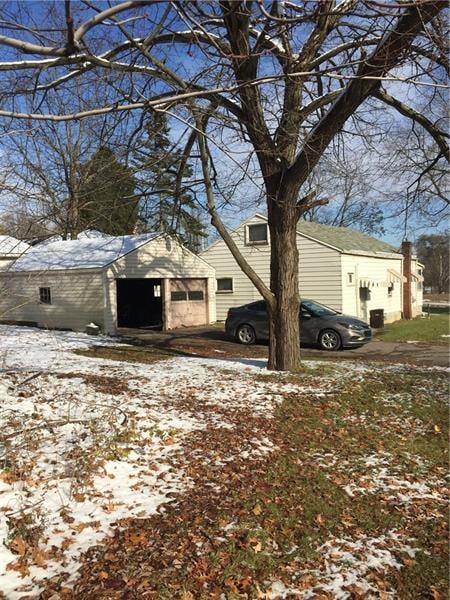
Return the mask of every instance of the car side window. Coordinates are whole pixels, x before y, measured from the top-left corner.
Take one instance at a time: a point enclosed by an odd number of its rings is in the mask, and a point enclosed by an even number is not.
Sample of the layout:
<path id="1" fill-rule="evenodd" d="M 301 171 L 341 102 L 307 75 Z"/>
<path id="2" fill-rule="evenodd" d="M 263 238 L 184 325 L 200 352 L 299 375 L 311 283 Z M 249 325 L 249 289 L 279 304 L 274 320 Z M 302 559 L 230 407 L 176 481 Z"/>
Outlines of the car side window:
<path id="1" fill-rule="evenodd" d="M 300 317 L 311 317 L 311 313 L 303 306 L 301 306 L 300 309 Z"/>
<path id="2" fill-rule="evenodd" d="M 267 312 L 266 302 L 264 301 L 260 301 L 253 303 L 251 306 L 252 310 L 259 312 Z"/>

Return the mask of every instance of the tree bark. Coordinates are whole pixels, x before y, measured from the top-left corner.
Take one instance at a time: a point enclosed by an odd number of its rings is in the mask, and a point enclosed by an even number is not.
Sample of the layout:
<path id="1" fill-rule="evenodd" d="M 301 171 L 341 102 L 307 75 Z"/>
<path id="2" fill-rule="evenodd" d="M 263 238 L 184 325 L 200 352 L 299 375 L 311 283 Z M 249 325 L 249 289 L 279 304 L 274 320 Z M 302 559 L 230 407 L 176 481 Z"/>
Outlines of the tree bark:
<path id="1" fill-rule="evenodd" d="M 299 294 L 299 258 L 297 244 L 297 221 L 296 196 L 287 190 L 279 190 L 276 200 L 271 199 L 268 204 L 269 208 L 268 215 L 270 238 L 271 262 L 271 290 L 276 300 L 274 304 L 268 307 L 269 319 L 269 369 L 288 371 L 297 370 L 300 366 Z"/>

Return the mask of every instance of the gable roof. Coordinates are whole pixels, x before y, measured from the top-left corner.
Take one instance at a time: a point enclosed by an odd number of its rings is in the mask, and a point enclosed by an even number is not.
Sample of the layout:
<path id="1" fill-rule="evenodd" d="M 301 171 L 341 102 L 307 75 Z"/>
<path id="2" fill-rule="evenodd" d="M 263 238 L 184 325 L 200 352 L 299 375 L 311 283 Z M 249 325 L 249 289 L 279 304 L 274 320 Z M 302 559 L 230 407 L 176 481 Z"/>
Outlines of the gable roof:
<path id="1" fill-rule="evenodd" d="M 306 221 L 300 221 L 296 230 L 300 233 L 331 246 L 343 252 L 360 252 L 383 253 L 398 253 L 397 249 L 387 243 L 353 229 L 345 227 L 339 227 L 327 225 Z"/>
<path id="2" fill-rule="evenodd" d="M 162 235 L 161 233 L 150 233 L 152 234 L 131 235 L 112 237 L 86 237 L 82 239 L 66 241 L 58 241 L 47 244 L 34 246 L 16 260 L 9 270 L 14 272 L 21 271 L 38 271 L 84 269 L 99 268 L 105 267 L 118 259 L 135 250 L 140 246 Z"/>
<path id="3" fill-rule="evenodd" d="M 0 256 L 10 255 L 15 256 L 20 255 L 27 251 L 31 247 L 27 243 L 17 239 L 11 236 L 0 235 Z"/>

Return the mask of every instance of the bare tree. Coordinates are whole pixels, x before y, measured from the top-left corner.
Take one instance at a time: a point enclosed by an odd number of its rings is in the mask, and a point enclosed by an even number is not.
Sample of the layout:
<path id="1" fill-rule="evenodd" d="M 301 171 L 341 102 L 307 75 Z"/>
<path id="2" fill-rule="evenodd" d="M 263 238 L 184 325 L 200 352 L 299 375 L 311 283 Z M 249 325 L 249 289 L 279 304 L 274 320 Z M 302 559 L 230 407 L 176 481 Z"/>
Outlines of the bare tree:
<path id="1" fill-rule="evenodd" d="M 349 129 L 354 133 L 370 103 L 384 101 L 420 124 L 443 149 L 448 149 L 445 135 L 428 116 L 418 119 L 414 106 L 400 105 L 394 93 L 401 82 L 417 88 L 437 86 L 434 64 L 440 68 L 445 61 L 437 19 L 446 4 L 443 0 L 388 4 L 370 0 L 314 1 L 306 3 L 251 0 L 192 3 L 121 2 L 103 10 L 88 2 L 65 2 L 65 11 L 59 10 L 60 28 L 51 33 L 16 14 L 13 26 L 0 41 L 13 54 L 11 59 L 0 64 L 0 68 L 14 93 L 3 99 L 0 116 L 35 120 L 66 121 L 121 111 L 164 110 L 194 128 L 185 148 L 190 152 L 198 144 L 211 218 L 236 260 L 267 302 L 270 322 L 269 367 L 279 369 L 296 369 L 299 365 L 297 220 L 322 200 L 301 190 L 331 142 Z M 218 188 L 211 145 L 215 142 L 207 128 L 219 125 L 236 133 L 255 156 L 265 194 L 271 242 L 271 281 L 267 286 L 243 259 L 221 220 L 214 193 Z M 120 86 L 114 81 L 115 101 L 70 113 L 44 113 L 38 103 L 35 111 L 23 112 L 18 95 L 67 94 L 72 83 L 106 72 L 121 73 Z M 19 74 L 27 73 L 25 84 Z"/>

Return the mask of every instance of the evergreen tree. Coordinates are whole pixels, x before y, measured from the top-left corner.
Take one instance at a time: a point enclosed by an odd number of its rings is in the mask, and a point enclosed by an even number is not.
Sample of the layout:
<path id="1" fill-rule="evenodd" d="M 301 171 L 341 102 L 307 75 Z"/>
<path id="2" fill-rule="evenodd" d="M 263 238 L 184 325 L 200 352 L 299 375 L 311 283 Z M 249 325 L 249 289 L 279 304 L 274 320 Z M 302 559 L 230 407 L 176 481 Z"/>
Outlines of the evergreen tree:
<path id="1" fill-rule="evenodd" d="M 139 215 L 144 229 L 152 231 L 160 231 L 177 235 L 184 244 L 192 250 L 196 252 L 201 249 L 202 238 L 206 238 L 205 227 L 201 220 L 200 212 L 191 193 L 182 184 L 177 194 L 177 174 L 182 169 L 182 181 L 192 175 L 192 170 L 189 164 L 182 166 L 182 156 L 179 150 L 175 149 L 169 137 L 170 132 L 165 113 L 151 113 L 145 125 L 143 134 L 139 146 L 134 152 L 133 161 L 140 194 L 140 206 Z"/>
<path id="2" fill-rule="evenodd" d="M 134 233 L 137 220 L 139 199 L 135 192 L 136 182 L 131 169 L 119 162 L 111 149 L 107 147 L 100 147 L 91 158 L 82 168 L 81 201 L 80 219 L 81 229 L 94 229 L 112 235 L 122 235 Z"/>

